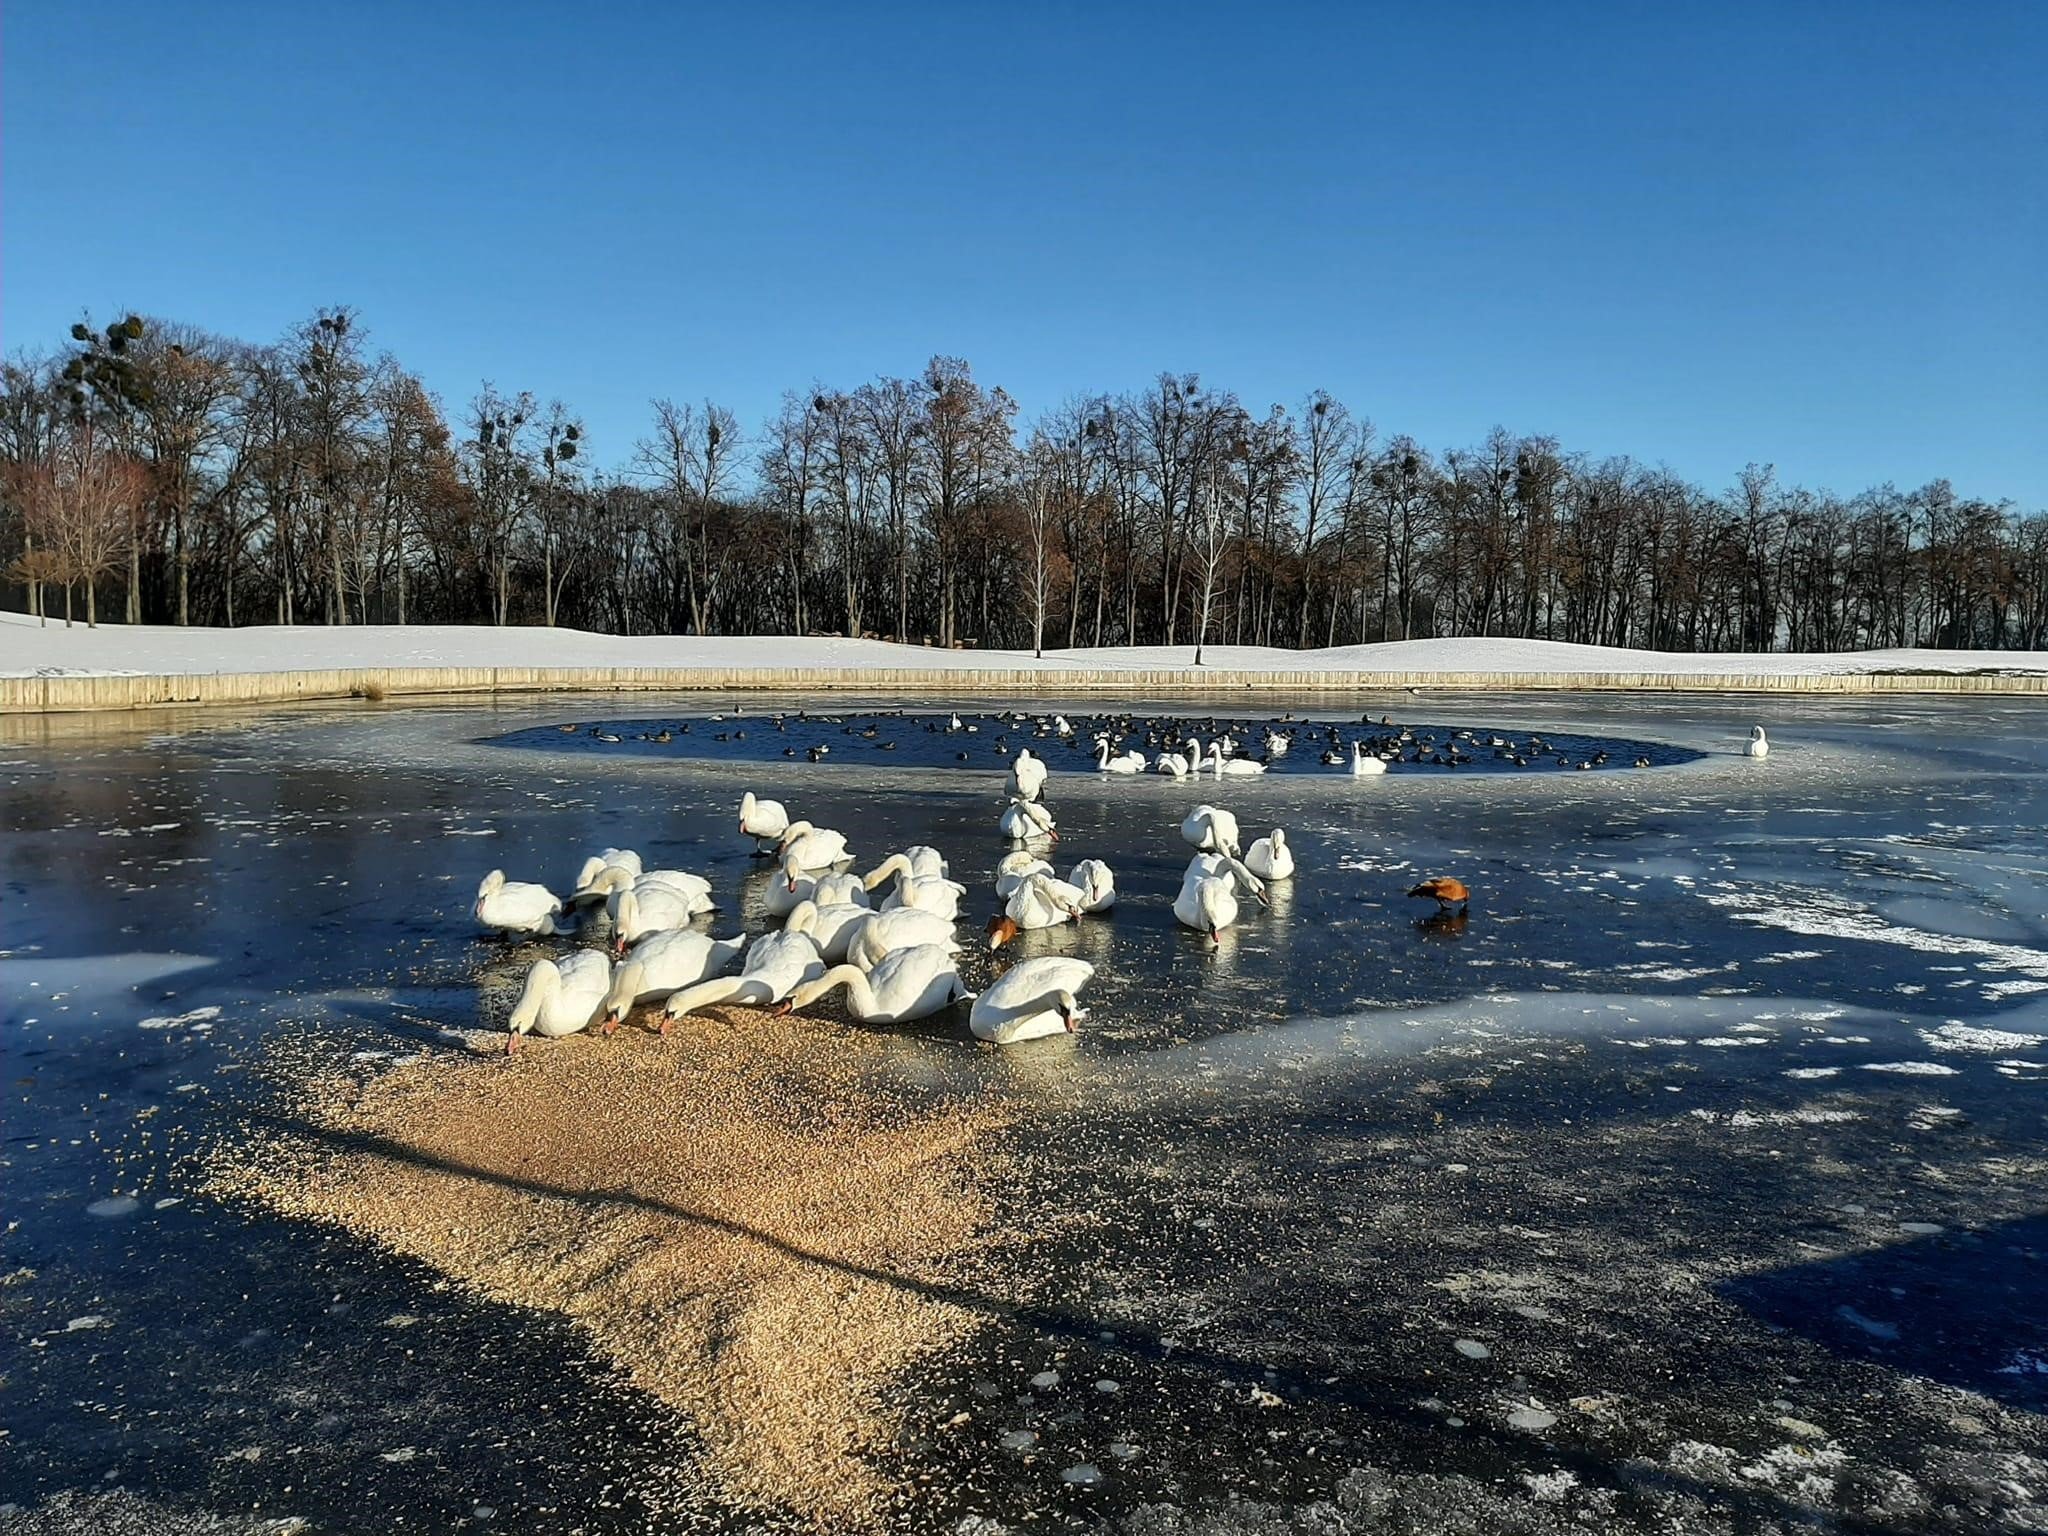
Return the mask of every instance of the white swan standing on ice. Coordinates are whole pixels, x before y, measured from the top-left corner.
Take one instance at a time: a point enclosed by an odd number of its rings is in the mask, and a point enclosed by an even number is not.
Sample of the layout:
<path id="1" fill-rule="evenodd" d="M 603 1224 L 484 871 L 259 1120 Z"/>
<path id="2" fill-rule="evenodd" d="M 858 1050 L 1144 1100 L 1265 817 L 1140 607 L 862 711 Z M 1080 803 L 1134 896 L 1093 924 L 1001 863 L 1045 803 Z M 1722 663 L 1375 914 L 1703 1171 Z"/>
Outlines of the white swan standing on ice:
<path id="1" fill-rule="evenodd" d="M 1355 776 L 1366 776 L 1383 774 L 1388 770 L 1384 760 L 1367 752 L 1362 742 L 1355 740 L 1352 743 L 1352 752 L 1349 772 Z"/>
<path id="2" fill-rule="evenodd" d="M 1105 861 L 1091 858 L 1077 862 L 1069 873 L 1067 883 L 1082 892 L 1082 910 L 1091 914 L 1109 911 L 1116 902 L 1116 891 L 1113 871 Z"/>
<path id="3" fill-rule="evenodd" d="M 598 1017 L 610 986 L 611 967 L 600 951 L 583 948 L 558 960 L 540 960 L 529 970 L 521 995 L 507 1020 L 507 1054 L 516 1051 L 520 1037 L 533 1031 L 547 1038 L 559 1038 L 585 1029 Z"/>
<path id="4" fill-rule="evenodd" d="M 548 936 L 564 931 L 557 919 L 564 904 L 543 886 L 529 882 L 509 882 L 502 870 L 491 870 L 479 885 L 472 913 L 480 925 L 503 933 L 521 936 L 539 935 Z"/>
<path id="5" fill-rule="evenodd" d="M 818 828 L 808 821 L 800 820 L 788 824 L 778 847 L 785 868 L 793 859 L 799 871 L 828 869 L 846 860 L 849 856 L 845 835 L 834 829 Z"/>
<path id="6" fill-rule="evenodd" d="M 1098 771 L 1122 775 L 1136 774 L 1144 770 L 1145 760 L 1141 752 L 1130 750 L 1114 757 L 1111 756 L 1111 743 L 1107 737 L 1098 738 L 1097 747 L 1098 756 L 1097 765 Z"/>
<path id="7" fill-rule="evenodd" d="M 1085 1016 L 1077 997 L 1095 972 L 1087 961 L 1061 956 L 1042 956 L 1015 964 L 974 999 L 968 1026 L 977 1038 L 1002 1046 L 1051 1035 L 1075 1032 L 1078 1020 Z"/>
<path id="8" fill-rule="evenodd" d="M 892 874 L 902 874 L 917 878 L 946 878 L 949 873 L 947 862 L 937 850 L 927 845 L 913 845 L 899 852 L 890 855 L 863 877 L 866 888 L 871 891 Z"/>
<path id="9" fill-rule="evenodd" d="M 1226 810 L 1205 803 L 1195 807 L 1184 820 L 1180 829 L 1183 839 L 1200 852 L 1221 852 L 1235 855 L 1239 848 L 1239 827 L 1235 816 Z"/>
<path id="10" fill-rule="evenodd" d="M 953 953 L 940 944 L 922 944 L 889 953 L 868 972 L 853 964 L 837 965 L 795 988 L 777 1011 L 786 1014 L 807 1006 L 841 986 L 847 988 L 849 1012 L 864 1023 L 899 1023 L 930 1016 L 968 994 L 954 966 Z"/>
<path id="11" fill-rule="evenodd" d="M 789 820 L 782 802 L 758 798 L 750 790 L 743 794 L 739 812 L 738 824 L 740 833 L 754 839 L 759 852 L 763 845 L 778 842 L 788 830 Z"/>
<path id="12" fill-rule="evenodd" d="M 1275 828 L 1268 836 L 1255 840 L 1245 852 L 1244 862 L 1253 873 L 1263 879 L 1274 880 L 1291 878 L 1295 869 L 1295 860 L 1283 829 Z"/>
<path id="13" fill-rule="evenodd" d="M 1008 782 L 1010 793 L 1019 800 L 1033 803 L 1039 799 L 1046 781 L 1048 771 L 1045 762 L 1033 755 L 1028 747 L 1019 749 L 1009 771 Z"/>
<path id="14" fill-rule="evenodd" d="M 1770 745 L 1764 728 L 1759 724 L 1753 728 L 1750 740 L 1746 748 L 1746 755 L 1752 758 L 1766 758 L 1770 751 Z"/>
<path id="15" fill-rule="evenodd" d="M 869 906 L 869 899 L 859 876 L 850 872 L 801 875 L 792 883 L 784 868 L 768 883 L 763 899 L 765 910 L 772 917 L 785 918 L 807 899 L 822 905 L 848 903 Z"/>
<path id="16" fill-rule="evenodd" d="M 1054 842 L 1059 841 L 1055 820 L 1049 808 L 1041 802 L 1014 798 L 999 818 L 999 832 L 1013 842 L 1026 842 L 1040 838 L 1047 838 Z"/>
<path id="17" fill-rule="evenodd" d="M 718 974 L 739 957 L 746 945 L 744 935 L 721 941 L 694 931 L 674 929 L 653 934 L 615 967 L 604 1005 L 603 1033 L 610 1035 L 637 1004 L 668 998 L 674 991 Z"/>
<path id="18" fill-rule="evenodd" d="M 1236 879 L 1230 874 L 1206 874 L 1192 866 L 1172 906 L 1176 919 L 1184 925 L 1206 934 L 1212 942 L 1220 942 L 1220 933 L 1236 921 L 1239 911 Z"/>
<path id="19" fill-rule="evenodd" d="M 911 907 L 946 916 L 949 921 L 957 917 L 959 900 L 967 887 L 946 877 L 945 861 L 930 848 L 918 848 L 891 856 L 863 879 L 863 889 L 870 893 L 893 878 L 895 883 L 879 906 L 885 911 Z"/>
<path id="20" fill-rule="evenodd" d="M 779 1002 L 803 982 L 824 974 L 824 962 L 810 932 L 818 909 L 799 907 L 785 928 L 759 936 L 749 945 L 740 975 L 708 979 L 673 993 L 664 1007 L 661 1032 L 666 1035 L 672 1021 L 698 1009 L 722 1002 L 737 1002 L 759 1006 Z"/>

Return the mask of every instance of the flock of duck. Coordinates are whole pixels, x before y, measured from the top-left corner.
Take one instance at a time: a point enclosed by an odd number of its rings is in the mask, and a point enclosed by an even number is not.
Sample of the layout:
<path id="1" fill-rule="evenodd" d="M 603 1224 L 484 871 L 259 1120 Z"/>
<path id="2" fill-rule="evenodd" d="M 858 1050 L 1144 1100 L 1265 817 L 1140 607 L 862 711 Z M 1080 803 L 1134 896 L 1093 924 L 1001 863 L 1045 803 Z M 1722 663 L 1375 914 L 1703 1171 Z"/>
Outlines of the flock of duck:
<path id="1" fill-rule="evenodd" d="M 1118 714 L 1093 719 L 1086 734 L 1064 715 L 1007 714 L 963 720 L 957 713 L 921 721 L 925 733 L 982 740 L 955 744 L 950 756 L 957 762 L 970 763 L 979 750 L 1008 761 L 1018 737 L 1047 738 L 1074 752 L 1089 738 L 1097 771 L 1112 775 L 1160 774 L 1178 779 L 1252 777 L 1290 761 L 1306 759 L 1358 776 L 1382 775 L 1392 766 L 1456 769 L 1464 767 L 1597 769 L 1610 766 L 1610 752 L 1597 743 L 1528 733 L 1519 736 L 1435 727 L 1398 725 L 1389 717 L 1361 716 L 1353 727 L 1331 722 L 1296 722 L 1291 715 L 1270 724 Z M 758 715 L 715 715 L 697 722 L 696 741 L 746 743 L 752 726 L 756 740 L 783 736 L 782 757 L 824 762 L 833 750 L 831 741 L 804 741 L 804 733 L 836 725 L 850 743 L 894 752 L 915 718 L 896 711 L 856 721 L 799 710 Z M 665 746 L 693 736 L 693 721 L 636 733 L 635 740 Z M 626 740 L 617 729 L 564 723 L 556 729 L 614 745 Z M 1652 766 L 1648 756 L 1635 756 L 1633 767 Z"/>
<path id="2" fill-rule="evenodd" d="M 493 869 L 479 885 L 473 915 L 484 928 L 522 938 L 567 935 L 601 906 L 610 925 L 610 949 L 585 948 L 534 963 L 507 1021 L 507 1053 L 529 1032 L 555 1039 L 597 1026 L 608 1036 L 639 1006 L 660 1004 L 656 1027 L 666 1036 L 674 1020 L 722 1002 L 799 1011 L 844 988 L 848 1011 L 861 1022 L 893 1024 L 929 1017 L 961 1001 L 970 1002 L 969 1030 L 999 1046 L 1076 1030 L 1093 964 L 1064 956 L 1033 957 L 1011 967 L 980 994 L 969 991 L 957 971 L 957 925 L 966 891 L 937 849 L 919 844 L 890 854 L 860 874 L 844 833 L 790 816 L 781 802 L 744 794 L 736 827 L 779 871 L 767 890 L 766 910 L 781 925 L 754 938 L 715 938 L 688 925 L 717 908 L 707 878 L 681 869 L 648 869 L 632 850 L 608 848 L 585 859 L 566 898 Z M 1021 933 L 1106 914 L 1118 899 L 1114 871 L 1100 858 L 1081 859 L 1062 877 L 1045 855 L 1060 841 L 1056 819 L 1044 796 L 1049 766 L 1027 746 L 1011 755 L 997 831 L 1014 846 L 995 866 L 993 890 L 999 910 L 983 928 L 988 951 L 1001 950 Z M 1235 814 L 1204 802 L 1182 820 L 1179 835 L 1194 851 L 1171 906 L 1176 921 L 1217 943 L 1252 902 L 1264 906 L 1268 883 L 1292 879 L 1297 865 L 1283 827 L 1244 844 Z M 1237 759 L 1228 736 L 1160 753 L 1151 768 L 1176 778 L 1264 767 Z M 1432 877 L 1407 893 L 1436 903 L 1434 922 L 1464 923 L 1471 892 L 1454 877 Z M 1097 743 L 1098 772 L 1143 772 L 1143 753 L 1114 755 L 1107 731 Z M 1384 772 L 1388 758 L 1354 740 L 1350 756 L 1353 773 Z M 1770 744 L 1757 726 L 1745 751 L 1752 758 L 1766 757 Z M 1270 758 L 1288 751 L 1291 742 L 1276 731 L 1264 742 Z M 1063 715 L 1040 727 L 1056 737 L 1072 732 Z M 946 729 L 968 729 L 954 715 Z"/>

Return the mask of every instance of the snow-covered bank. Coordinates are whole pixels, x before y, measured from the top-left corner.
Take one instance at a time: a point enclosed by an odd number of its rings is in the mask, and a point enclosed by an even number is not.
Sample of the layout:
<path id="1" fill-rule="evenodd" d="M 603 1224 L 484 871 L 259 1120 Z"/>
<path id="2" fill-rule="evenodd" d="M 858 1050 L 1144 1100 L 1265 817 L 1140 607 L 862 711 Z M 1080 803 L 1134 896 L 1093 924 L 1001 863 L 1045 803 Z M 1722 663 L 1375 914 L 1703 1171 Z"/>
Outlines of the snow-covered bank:
<path id="1" fill-rule="evenodd" d="M 1833 654 L 1684 654 L 1515 639 L 1445 638 L 1303 650 L 1211 644 L 1198 671 L 1189 645 L 1049 651 L 1042 661 L 1014 651 L 947 650 L 841 638 L 614 636 L 564 629 L 436 625 L 211 629 L 107 624 L 66 628 L 10 613 L 0 615 L 0 676 L 170 675 L 357 668 L 601 668 L 871 670 L 926 669 L 969 670 L 1267 672 L 1558 673 L 1678 673 L 1722 676 L 1995 671 L 2048 674 L 2048 653 L 1901 649 Z"/>
<path id="2" fill-rule="evenodd" d="M 1896 650 L 1835 654 L 1676 654 L 1513 639 L 1452 638 L 1369 644 L 1306 651 L 1211 645 L 1197 669 L 1189 645 L 1051 651 L 1041 660 L 1021 652 L 941 649 L 826 637 L 609 636 L 563 629 L 426 626 L 196 628 L 42 625 L 20 614 L 0 614 L 0 710 L 115 708 L 177 702 L 252 702 L 370 692 L 407 693 L 583 688 L 824 687 L 1168 688 L 1257 686 L 1531 688 L 1714 688 L 1771 691 L 2048 691 L 2048 653 Z"/>

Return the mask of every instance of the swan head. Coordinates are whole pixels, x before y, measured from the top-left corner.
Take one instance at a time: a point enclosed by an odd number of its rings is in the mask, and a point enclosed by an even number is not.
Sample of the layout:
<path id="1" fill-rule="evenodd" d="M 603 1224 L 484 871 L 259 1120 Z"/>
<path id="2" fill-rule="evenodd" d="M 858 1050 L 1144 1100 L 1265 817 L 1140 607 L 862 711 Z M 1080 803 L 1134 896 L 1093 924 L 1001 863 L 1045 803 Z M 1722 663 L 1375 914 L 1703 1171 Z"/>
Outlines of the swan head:
<path id="1" fill-rule="evenodd" d="M 1004 915 L 1000 915 L 989 919 L 985 926 L 987 947 L 990 952 L 998 950 L 1016 938 L 1021 929 L 1016 920 Z"/>
<path id="2" fill-rule="evenodd" d="M 477 893 L 479 902 L 505 885 L 506 875 L 502 869 L 493 869 L 480 882 Z"/>
<path id="3" fill-rule="evenodd" d="M 796 891 L 803 872 L 801 865 L 793 854 L 785 854 L 779 866 L 788 891 L 792 893 Z"/>
<path id="4" fill-rule="evenodd" d="M 645 968 L 639 961 L 624 963 L 619 967 L 610 992 L 605 1001 L 601 1031 L 608 1036 L 614 1032 L 630 1011 L 636 998 L 644 983 Z"/>
<path id="5" fill-rule="evenodd" d="M 507 1055 L 514 1053 L 521 1037 L 531 1031 L 547 998 L 559 988 L 559 972 L 553 961 L 541 960 L 529 970 L 523 990 L 507 1021 Z"/>
<path id="6" fill-rule="evenodd" d="M 1077 997 L 1069 990 L 1062 988 L 1056 994 L 1054 1000 L 1054 1009 L 1059 1015 L 1066 1031 L 1071 1034 L 1077 1032 L 1077 1023 L 1086 1013 L 1080 1008 Z"/>
<path id="7" fill-rule="evenodd" d="M 630 885 L 616 893 L 615 899 L 613 952 L 615 957 L 623 957 L 629 945 L 628 932 L 637 928 L 638 918 L 636 893 Z"/>

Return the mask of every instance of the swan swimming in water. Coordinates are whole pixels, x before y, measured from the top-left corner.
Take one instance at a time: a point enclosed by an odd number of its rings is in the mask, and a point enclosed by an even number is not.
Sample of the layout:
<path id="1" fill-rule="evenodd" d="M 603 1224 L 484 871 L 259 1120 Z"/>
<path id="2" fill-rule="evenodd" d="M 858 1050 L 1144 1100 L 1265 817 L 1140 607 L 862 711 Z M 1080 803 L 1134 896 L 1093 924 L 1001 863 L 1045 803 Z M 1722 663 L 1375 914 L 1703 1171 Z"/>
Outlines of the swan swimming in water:
<path id="1" fill-rule="evenodd" d="M 675 991 L 718 974 L 739 957 L 746 946 L 744 935 L 721 941 L 691 930 L 673 929 L 653 934 L 614 968 L 610 989 L 603 1003 L 603 1032 L 609 1036 L 637 1004 L 668 998 Z"/>
<path id="2" fill-rule="evenodd" d="M 853 964 L 837 965 L 795 988 L 777 1011 L 784 1014 L 806 1007 L 839 987 L 847 988 L 849 1012 L 863 1023 L 899 1023 L 926 1017 L 969 995 L 954 966 L 953 952 L 938 944 L 920 944 L 891 952 L 868 972 Z"/>
<path id="3" fill-rule="evenodd" d="M 1145 766 L 1144 754 L 1132 749 L 1114 757 L 1111 756 L 1111 743 L 1106 736 L 1097 741 L 1098 758 L 1097 763 L 1098 771 L 1122 775 L 1138 774 Z"/>
<path id="4" fill-rule="evenodd" d="M 542 885 L 529 882 L 509 882 L 502 870 L 491 870 L 479 885 L 472 913 L 481 926 L 503 933 L 520 936 L 551 936 L 566 930 L 557 920 L 564 904 Z"/>
<path id="5" fill-rule="evenodd" d="M 1350 771 L 1353 776 L 1367 776 L 1383 774 L 1387 771 L 1387 765 L 1382 759 L 1367 752 L 1362 742 L 1353 740 Z"/>
<path id="6" fill-rule="evenodd" d="M 1061 956 L 1042 956 L 1019 962 L 974 999 L 968 1026 L 977 1038 L 1003 1046 L 1051 1035 L 1075 1033 L 1078 1020 L 1085 1016 L 1077 997 L 1095 972 L 1087 961 Z"/>
<path id="7" fill-rule="evenodd" d="M 1159 774 L 1171 776 L 1177 780 L 1186 778 L 1190 770 L 1189 760 L 1183 753 L 1169 751 L 1161 751 L 1154 760 L 1154 771 Z"/>
<path id="8" fill-rule="evenodd" d="M 507 1055 L 514 1053 L 522 1036 L 535 1031 L 547 1038 L 558 1038 L 584 1030 L 598 1017 L 610 986 L 611 967 L 599 950 L 587 949 L 574 951 L 560 960 L 540 960 L 529 971 L 520 997 L 507 1020 Z"/>
<path id="9" fill-rule="evenodd" d="M 1750 740 L 1746 748 L 1746 755 L 1752 758 L 1766 758 L 1770 751 L 1770 745 L 1763 727 L 1759 725 L 1753 728 Z"/>
<path id="10" fill-rule="evenodd" d="M 1268 836 L 1254 841 L 1243 856 L 1245 864 L 1255 875 L 1267 880 L 1288 879 L 1294 874 L 1295 860 L 1283 829 L 1275 828 Z"/>
<path id="11" fill-rule="evenodd" d="M 739 812 L 739 832 L 755 840 L 758 852 L 766 844 L 778 842 L 788 830 L 789 820 L 782 802 L 757 798 L 752 791 L 743 794 Z"/>

